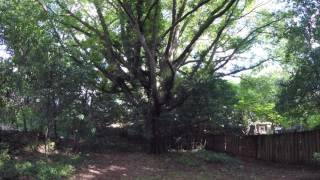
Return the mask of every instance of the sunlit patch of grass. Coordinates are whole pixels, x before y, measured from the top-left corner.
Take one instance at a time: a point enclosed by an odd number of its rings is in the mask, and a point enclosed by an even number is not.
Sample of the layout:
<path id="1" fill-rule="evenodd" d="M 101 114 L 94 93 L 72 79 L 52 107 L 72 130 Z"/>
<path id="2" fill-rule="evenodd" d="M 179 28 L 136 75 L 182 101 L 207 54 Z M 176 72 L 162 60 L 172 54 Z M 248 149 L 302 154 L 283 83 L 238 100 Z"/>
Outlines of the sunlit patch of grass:
<path id="1" fill-rule="evenodd" d="M 19 177 L 26 177 L 32 179 L 38 179 L 42 180 L 49 179 L 57 179 L 66 178 L 70 176 L 74 173 L 77 166 L 83 161 L 84 157 L 81 155 L 59 155 L 47 156 L 49 157 L 39 155 L 21 159 L 16 158 L 10 155 L 9 155 L 7 151 L 2 151 L 0 154 L 0 177 L 6 179 L 15 179 Z"/>

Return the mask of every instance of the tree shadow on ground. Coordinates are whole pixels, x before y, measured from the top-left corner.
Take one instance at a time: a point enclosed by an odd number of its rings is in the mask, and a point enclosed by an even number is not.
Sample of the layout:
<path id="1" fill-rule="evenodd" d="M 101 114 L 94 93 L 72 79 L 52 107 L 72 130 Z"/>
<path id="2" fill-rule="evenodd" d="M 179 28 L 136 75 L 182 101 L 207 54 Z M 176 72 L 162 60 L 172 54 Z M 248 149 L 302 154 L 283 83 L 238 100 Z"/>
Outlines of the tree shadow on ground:
<path id="1" fill-rule="evenodd" d="M 120 179 L 141 180 L 158 180 L 167 179 L 180 180 L 188 179 L 192 180 L 227 179 L 260 179 L 264 180 L 277 179 L 301 179 L 305 180 L 320 179 L 320 173 L 317 169 L 308 167 L 296 166 L 282 167 L 278 164 L 262 163 L 264 162 L 249 160 L 242 160 L 242 163 L 234 165 L 216 162 L 212 163 L 208 163 L 204 161 L 195 165 L 189 164 L 184 161 L 180 161 L 176 154 L 169 154 L 158 156 L 142 153 L 109 152 L 111 153 L 97 154 L 99 153 L 91 154 L 83 165 L 71 179 L 75 180 L 82 179 L 101 179 L 116 180 Z"/>

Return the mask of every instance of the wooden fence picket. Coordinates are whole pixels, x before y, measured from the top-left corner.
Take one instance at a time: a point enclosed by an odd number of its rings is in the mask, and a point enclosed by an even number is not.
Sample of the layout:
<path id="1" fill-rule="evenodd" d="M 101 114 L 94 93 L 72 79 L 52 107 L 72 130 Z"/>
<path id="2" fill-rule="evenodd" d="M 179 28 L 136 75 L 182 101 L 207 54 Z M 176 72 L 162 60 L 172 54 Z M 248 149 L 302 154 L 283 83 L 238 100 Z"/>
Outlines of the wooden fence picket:
<path id="1" fill-rule="evenodd" d="M 237 156 L 251 157 L 262 160 L 278 162 L 287 163 L 301 163 L 310 164 L 314 163 L 313 156 L 315 152 L 320 152 L 320 130 L 316 130 L 312 131 L 298 132 L 279 134 L 267 135 L 246 136 L 216 135 L 207 135 L 207 149 L 218 152 L 223 152 Z"/>

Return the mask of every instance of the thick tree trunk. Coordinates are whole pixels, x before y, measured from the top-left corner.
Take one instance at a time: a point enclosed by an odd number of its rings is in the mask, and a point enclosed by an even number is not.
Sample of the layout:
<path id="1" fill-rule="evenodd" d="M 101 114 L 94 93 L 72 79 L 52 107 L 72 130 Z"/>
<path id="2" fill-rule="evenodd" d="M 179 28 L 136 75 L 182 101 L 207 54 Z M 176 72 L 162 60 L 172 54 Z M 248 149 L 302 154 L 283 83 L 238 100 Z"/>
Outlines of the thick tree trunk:
<path id="1" fill-rule="evenodd" d="M 56 119 L 54 117 L 53 123 L 54 135 L 54 139 L 58 139 L 57 125 Z"/>
<path id="2" fill-rule="evenodd" d="M 23 112 L 22 116 L 23 114 L 23 126 L 24 132 L 27 132 L 28 131 L 27 126 L 27 119 L 25 118 L 27 118 L 24 112 Z M 26 100 L 25 105 L 28 106 L 30 101 L 28 96 L 27 98 L 26 96 Z"/>
<path id="3" fill-rule="evenodd" d="M 23 131 L 26 132 L 28 131 L 27 126 L 26 118 L 23 114 Z"/>
<path id="4" fill-rule="evenodd" d="M 160 115 L 161 111 L 159 106 L 158 108 L 157 105 L 151 112 L 149 118 L 151 119 L 149 119 L 151 123 L 151 138 L 150 147 L 151 153 L 155 154 L 159 154 L 167 152 L 167 145 L 165 139 L 162 134 L 161 131 L 160 122 L 159 124 L 160 119 Z"/>
<path id="5" fill-rule="evenodd" d="M 72 148 L 73 152 L 79 152 L 80 148 L 79 139 L 80 139 L 78 131 L 78 129 L 77 129 L 72 133 L 74 133 L 73 142 L 73 150 Z"/>
<path id="6" fill-rule="evenodd" d="M 59 136 L 58 137 L 57 127 L 58 129 L 57 125 L 57 122 L 58 108 L 56 103 L 54 99 L 54 97 L 52 103 L 53 103 L 52 112 L 53 110 L 52 114 L 53 118 L 53 123 L 52 121 L 53 125 L 53 135 L 54 139 L 55 139 L 57 140 Z"/>

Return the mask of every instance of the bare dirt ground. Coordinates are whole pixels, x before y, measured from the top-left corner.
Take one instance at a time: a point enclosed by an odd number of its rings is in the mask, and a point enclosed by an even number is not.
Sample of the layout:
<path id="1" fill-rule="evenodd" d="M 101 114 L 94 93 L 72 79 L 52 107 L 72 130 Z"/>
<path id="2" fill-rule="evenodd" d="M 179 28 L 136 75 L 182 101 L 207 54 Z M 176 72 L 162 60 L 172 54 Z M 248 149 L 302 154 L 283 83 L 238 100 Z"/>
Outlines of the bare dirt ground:
<path id="1" fill-rule="evenodd" d="M 236 165 L 229 165 L 218 163 L 213 163 L 209 164 L 205 163 L 197 166 L 191 166 L 180 163 L 176 161 L 170 156 L 166 155 L 160 156 L 155 156 L 143 153 L 106 153 L 102 154 L 91 154 L 88 159 L 71 179 L 76 180 L 88 180 L 92 179 L 97 180 L 174 180 L 230 180 L 246 180 L 248 179 L 261 180 L 320 180 L 320 168 L 276 164 L 274 163 L 267 163 L 254 160 L 242 159 L 240 164 Z"/>

